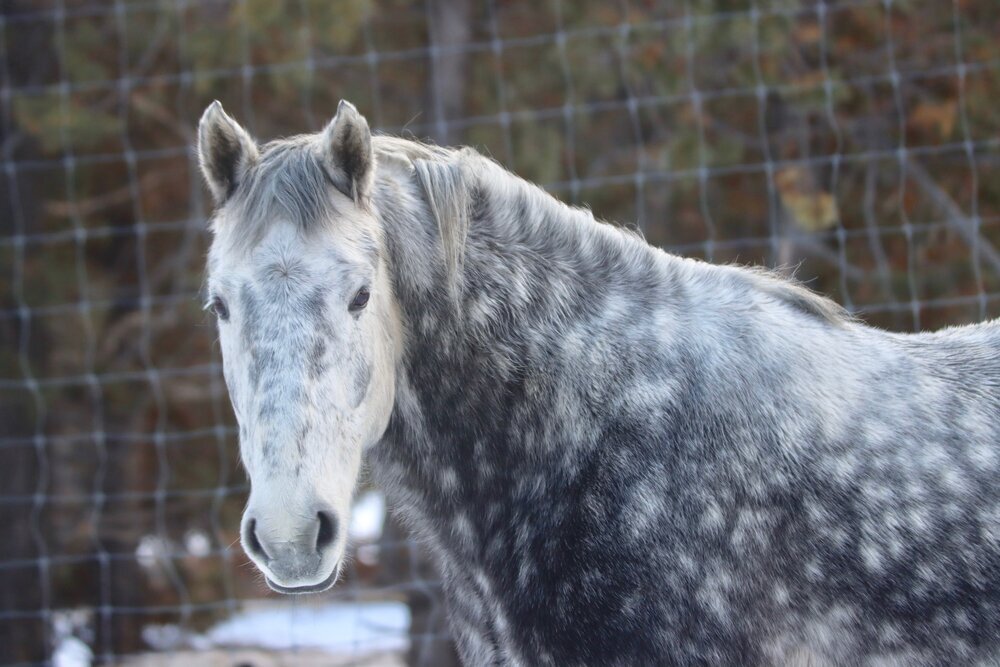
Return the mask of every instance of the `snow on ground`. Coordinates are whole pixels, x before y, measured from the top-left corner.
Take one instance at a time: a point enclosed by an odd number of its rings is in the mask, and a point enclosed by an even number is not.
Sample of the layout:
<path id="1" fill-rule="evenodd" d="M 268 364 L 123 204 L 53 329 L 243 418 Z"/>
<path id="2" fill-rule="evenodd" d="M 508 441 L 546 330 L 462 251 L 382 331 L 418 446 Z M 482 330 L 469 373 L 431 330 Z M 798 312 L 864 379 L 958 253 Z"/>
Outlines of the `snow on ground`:
<path id="1" fill-rule="evenodd" d="M 143 633 L 145 640 L 157 651 L 133 656 L 120 663 L 132 667 L 208 667 L 242 665 L 265 667 L 281 665 L 328 666 L 344 664 L 367 667 L 392 667 L 405 664 L 404 656 L 409 647 L 410 611 L 405 603 L 394 601 L 304 603 L 286 598 L 279 600 L 247 601 L 240 612 L 214 626 L 203 634 L 195 634 L 175 625 L 147 626 Z M 53 667 L 91 667 L 95 656 L 85 641 L 65 632 L 58 638 L 53 657 Z"/>
<path id="2" fill-rule="evenodd" d="M 212 646 L 247 646 L 273 650 L 306 649 L 320 649 L 339 654 L 360 654 L 377 651 L 404 651 L 409 645 L 408 633 L 410 622 L 409 608 L 402 602 L 382 601 L 378 602 L 333 602 L 315 605 L 261 604 L 252 606 L 217 625 L 200 637 Z"/>
<path id="3" fill-rule="evenodd" d="M 93 652 L 82 637 L 93 637 L 87 629 L 92 619 L 92 611 L 85 608 L 69 609 L 55 610 L 52 615 L 52 630 L 55 646 L 52 656 L 52 667 L 90 667 L 93 660 Z"/>
<path id="4" fill-rule="evenodd" d="M 253 649 L 215 649 L 208 651 L 180 651 L 168 653 L 145 653 L 131 656 L 116 663 L 120 667 L 385 667 L 406 667 L 405 655 L 396 653 L 384 654 L 373 654 L 358 658 L 341 656 L 336 657 L 322 651 L 310 650 L 303 650 L 291 652 L 271 652 Z"/>
<path id="5" fill-rule="evenodd" d="M 314 665 L 350 664 L 371 667 L 385 667 L 404 664 L 403 656 L 409 647 L 410 610 L 406 604 L 396 601 L 340 602 L 332 601 L 306 602 L 285 598 L 243 602 L 241 611 L 202 634 L 195 634 L 177 625 L 150 625 L 143 629 L 144 640 L 156 651 L 135 656 L 121 664 L 133 667 L 191 667 L 244 664 L 262 667 L 287 664 Z M 356 497 L 349 527 L 350 540 L 357 546 L 359 561 L 377 562 L 377 543 L 381 536 L 386 518 L 386 503 L 382 492 L 370 491 Z M 87 618 L 77 619 L 74 611 L 66 611 L 54 628 L 58 643 L 53 658 L 53 667 L 91 667 L 93 654 L 80 627 L 88 625 Z M 136 560 L 147 569 L 154 569 L 171 547 L 157 536 L 145 536 L 136 552 Z M 194 555 L 200 555 L 208 541 L 202 534 L 189 532 L 183 546 Z"/>
<path id="6" fill-rule="evenodd" d="M 280 600 L 263 600 L 244 603 L 244 610 L 211 628 L 203 634 L 191 635 L 174 626 L 149 626 L 144 636 L 161 651 L 134 656 L 121 664 L 128 667 L 215 667 L 239 665 L 266 667 L 285 665 L 328 667 L 349 664 L 355 667 L 394 667 L 405 665 L 404 655 L 409 646 L 410 611 L 404 603 L 391 601 L 302 603 L 286 599 Z"/>
<path id="7" fill-rule="evenodd" d="M 69 636 L 59 640 L 52 656 L 52 661 L 53 667 L 91 667 L 93 659 L 93 654 L 90 648 L 81 640 L 75 637 Z"/>
<path id="8" fill-rule="evenodd" d="M 340 656 L 332 656 L 325 651 L 307 650 L 288 652 L 275 652 L 256 649 L 213 649 L 209 651 L 176 651 L 169 653 L 145 653 L 134 655 L 115 663 L 119 667 L 406 667 L 406 657 L 400 653 L 374 653 L 360 657 Z"/>

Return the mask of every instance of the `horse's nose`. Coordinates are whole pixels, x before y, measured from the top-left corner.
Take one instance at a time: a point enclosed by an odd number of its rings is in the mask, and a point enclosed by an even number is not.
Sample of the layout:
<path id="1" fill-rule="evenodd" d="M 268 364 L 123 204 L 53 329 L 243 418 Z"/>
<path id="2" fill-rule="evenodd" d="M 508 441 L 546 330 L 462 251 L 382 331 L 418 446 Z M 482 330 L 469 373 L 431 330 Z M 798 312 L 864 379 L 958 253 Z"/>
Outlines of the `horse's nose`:
<path id="1" fill-rule="evenodd" d="M 315 545 L 317 553 L 322 555 L 325 549 L 332 545 L 336 541 L 338 524 L 336 516 L 332 511 L 324 510 L 317 511 L 317 521 L 318 525 L 316 533 Z"/>
<path id="2" fill-rule="evenodd" d="M 322 558 L 325 551 L 335 544 L 337 540 L 339 524 L 336 514 L 331 510 L 321 509 L 314 512 L 312 521 L 297 525 L 277 525 L 284 522 L 272 522 L 276 525 L 264 525 L 255 517 L 249 517 L 243 524 L 242 542 L 249 554 L 267 564 L 291 556 L 318 556 Z"/>
<path id="3" fill-rule="evenodd" d="M 257 523 L 256 519 L 252 518 L 244 523 L 242 539 L 244 547 L 249 554 L 261 560 L 266 561 L 270 560 L 270 556 L 264 549 L 257 535 Z"/>

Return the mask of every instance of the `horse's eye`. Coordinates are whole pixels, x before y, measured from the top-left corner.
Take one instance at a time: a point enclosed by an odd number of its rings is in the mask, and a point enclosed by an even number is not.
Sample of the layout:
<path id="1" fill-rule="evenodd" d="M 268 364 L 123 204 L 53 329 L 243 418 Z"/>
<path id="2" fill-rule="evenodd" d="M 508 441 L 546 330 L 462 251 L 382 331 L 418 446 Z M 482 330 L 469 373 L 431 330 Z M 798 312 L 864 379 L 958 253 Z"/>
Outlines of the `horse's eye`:
<path id="1" fill-rule="evenodd" d="M 219 319 L 225 321 L 229 319 L 229 312 L 225 303 L 221 298 L 216 296 L 212 300 L 209 307 Z"/>
<path id="2" fill-rule="evenodd" d="M 350 311 L 355 312 L 359 311 L 367 305 L 371 294 L 367 288 L 361 288 L 356 294 L 350 304 L 349 309 Z"/>

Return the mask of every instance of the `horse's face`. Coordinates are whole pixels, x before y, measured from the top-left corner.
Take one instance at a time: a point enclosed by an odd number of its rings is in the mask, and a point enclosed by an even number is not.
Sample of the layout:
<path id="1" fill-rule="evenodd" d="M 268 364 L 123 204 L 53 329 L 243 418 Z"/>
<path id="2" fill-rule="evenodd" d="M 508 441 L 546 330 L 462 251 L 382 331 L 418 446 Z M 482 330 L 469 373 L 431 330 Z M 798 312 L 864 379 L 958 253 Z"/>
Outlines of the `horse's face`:
<path id="1" fill-rule="evenodd" d="M 377 224 L 364 205 L 371 179 L 361 182 L 356 160 L 339 175 L 351 181 L 341 190 L 320 179 L 330 206 L 322 208 L 331 219 L 304 232 L 300 221 L 276 218 L 252 232 L 247 207 L 260 199 L 239 196 L 239 187 L 281 187 L 266 180 L 289 174 L 268 172 L 268 152 L 259 157 L 248 136 L 215 105 L 203 117 L 199 143 L 206 178 L 222 204 L 212 224 L 215 232 L 209 257 L 208 306 L 216 313 L 226 381 L 240 429 L 241 456 L 251 479 L 251 494 L 242 522 L 242 545 L 274 589 L 283 592 L 321 591 L 335 583 L 344 554 L 351 499 L 364 449 L 383 435 L 393 403 L 397 321 Z M 342 107 L 333 124 L 302 150 L 332 151 L 328 159 L 345 159 L 336 149 L 336 124 L 353 123 L 346 141 L 357 139 L 350 132 L 367 133 L 367 126 L 356 111 Z M 213 163 L 235 147 L 240 156 L 228 165 Z"/>

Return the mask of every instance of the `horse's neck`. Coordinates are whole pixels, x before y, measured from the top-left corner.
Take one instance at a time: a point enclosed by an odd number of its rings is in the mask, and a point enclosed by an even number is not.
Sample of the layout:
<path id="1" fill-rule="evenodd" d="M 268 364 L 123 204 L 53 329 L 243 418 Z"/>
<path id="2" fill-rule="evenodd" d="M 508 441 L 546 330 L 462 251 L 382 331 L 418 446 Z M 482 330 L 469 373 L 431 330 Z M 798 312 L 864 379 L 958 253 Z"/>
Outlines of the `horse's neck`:
<path id="1" fill-rule="evenodd" d="M 658 293 L 672 261 L 628 233 L 594 221 L 591 212 L 568 207 L 534 186 L 517 179 L 490 162 L 464 182 L 450 173 L 440 176 L 449 183 L 437 192 L 427 193 L 399 173 L 381 183 L 379 209 L 386 238 L 394 287 L 407 332 L 405 356 L 409 367 L 418 366 L 435 355 L 438 370 L 483 365 L 497 382 L 504 379 L 534 355 L 545 352 L 538 346 L 558 340 L 568 325 L 586 326 L 590 320 L 601 319 L 604 326 L 632 317 L 626 314 L 631 301 L 646 309 L 651 304 L 638 302 L 651 290 Z M 459 203 L 440 201 L 444 192 Z"/>
<path id="2" fill-rule="evenodd" d="M 587 212 L 570 209 L 519 181 L 476 190 L 469 200 L 470 219 L 455 294 L 438 226 L 426 201 L 404 183 L 385 182 L 380 189 L 385 198 L 378 205 L 385 232 L 391 271 L 406 334 L 403 358 L 398 371 L 396 403 L 386 436 L 373 452 L 376 473 L 391 496 L 413 516 L 430 513 L 425 525 L 437 525 L 459 505 L 477 512 L 476 503 L 503 488 L 491 489 L 494 483 L 517 484 L 505 476 L 541 436 L 539 432 L 568 433 L 593 418 L 593 404 L 568 400 L 576 392 L 614 391 L 606 368 L 625 362 L 630 351 L 626 335 L 644 336 L 651 345 L 654 335 L 643 327 L 656 327 L 651 299 L 661 297 L 666 267 L 661 255 L 622 232 L 594 222 Z M 548 446 L 570 448 L 586 444 L 565 438 Z M 628 327 L 636 311 L 647 314 L 645 325 Z M 548 404 L 542 429 L 538 413 Z"/>

